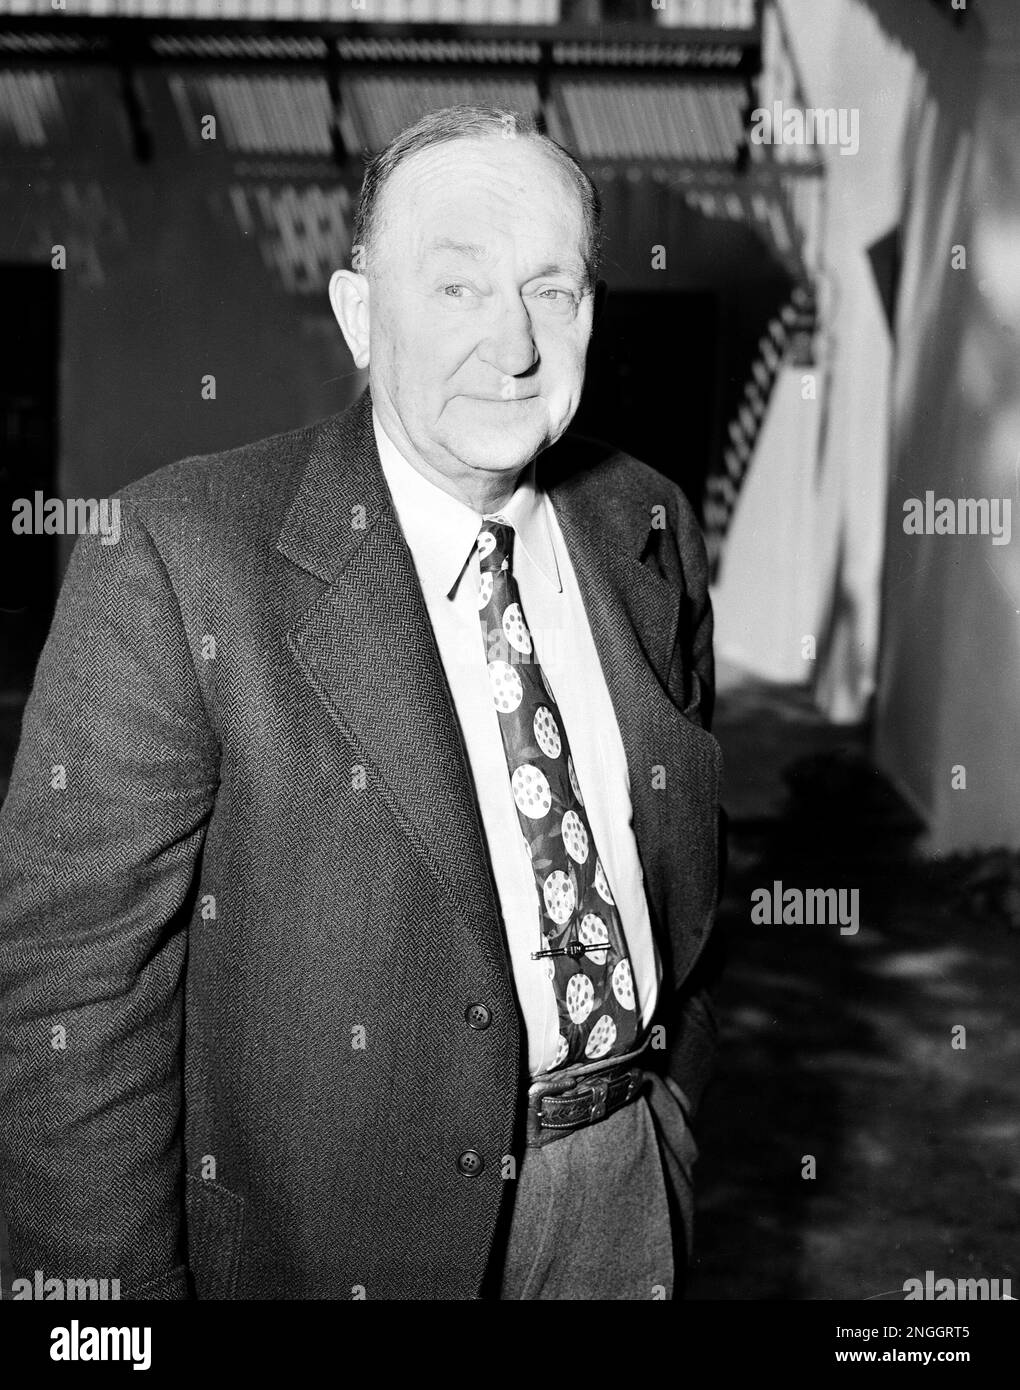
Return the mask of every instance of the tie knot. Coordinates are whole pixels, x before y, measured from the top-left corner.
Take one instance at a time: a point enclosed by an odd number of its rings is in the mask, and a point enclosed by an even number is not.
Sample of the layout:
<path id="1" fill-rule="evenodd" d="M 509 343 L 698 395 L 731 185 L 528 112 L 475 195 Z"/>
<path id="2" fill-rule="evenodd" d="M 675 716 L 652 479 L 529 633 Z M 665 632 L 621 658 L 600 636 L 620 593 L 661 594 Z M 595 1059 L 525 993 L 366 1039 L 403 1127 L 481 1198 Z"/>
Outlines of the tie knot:
<path id="1" fill-rule="evenodd" d="M 482 572 L 495 572 L 512 568 L 513 548 L 515 533 L 512 525 L 502 520 L 494 518 L 484 520 L 476 542 Z"/>

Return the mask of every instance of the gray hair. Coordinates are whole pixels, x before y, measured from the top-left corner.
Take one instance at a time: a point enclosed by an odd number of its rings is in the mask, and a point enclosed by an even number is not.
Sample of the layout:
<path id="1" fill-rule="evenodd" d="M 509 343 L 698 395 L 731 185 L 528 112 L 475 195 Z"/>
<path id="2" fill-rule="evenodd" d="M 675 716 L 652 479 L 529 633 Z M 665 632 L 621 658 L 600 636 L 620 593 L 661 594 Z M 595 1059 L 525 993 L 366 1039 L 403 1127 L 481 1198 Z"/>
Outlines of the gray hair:
<path id="1" fill-rule="evenodd" d="M 564 147 L 540 131 L 533 116 L 506 108 L 460 104 L 430 112 L 399 133 L 367 164 L 355 213 L 354 244 L 362 249 L 362 256 L 370 256 L 372 244 L 378 235 L 380 198 L 386 184 L 400 164 L 419 151 L 460 139 L 503 137 L 508 138 L 524 137 L 539 145 L 560 167 L 575 187 L 581 206 L 585 230 L 583 258 L 590 288 L 594 285 L 601 259 L 602 243 L 602 204 L 597 188 L 579 162 Z"/>

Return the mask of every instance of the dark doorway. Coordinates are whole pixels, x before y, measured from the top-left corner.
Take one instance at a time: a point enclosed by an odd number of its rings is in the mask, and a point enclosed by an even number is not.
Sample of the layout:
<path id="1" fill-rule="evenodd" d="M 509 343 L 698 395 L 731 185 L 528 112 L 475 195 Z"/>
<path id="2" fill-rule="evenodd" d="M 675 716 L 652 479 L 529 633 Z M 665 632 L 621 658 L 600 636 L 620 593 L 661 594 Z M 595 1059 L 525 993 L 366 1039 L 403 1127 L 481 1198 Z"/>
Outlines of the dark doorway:
<path id="1" fill-rule="evenodd" d="M 47 266 L 4 265 L 0 267 L 0 301 L 4 306 L 5 332 L 0 337 L 0 503 L 3 507 L 0 604 L 0 632 L 3 652 L 0 683 L 5 728 L 12 711 L 20 714 L 51 619 L 55 597 L 57 537 L 42 535 L 14 535 L 12 503 L 18 498 L 32 499 L 38 490 L 47 498 L 55 495 L 59 310 L 58 273 Z M 6 747 L 0 749 L 0 768 L 7 769 Z"/>
<path id="2" fill-rule="evenodd" d="M 719 387 L 719 299 L 713 292 L 610 290 L 589 351 L 585 391 L 572 429 L 615 444 L 678 483 L 701 517 L 702 495 L 713 452 L 718 417 L 717 394 Z"/>

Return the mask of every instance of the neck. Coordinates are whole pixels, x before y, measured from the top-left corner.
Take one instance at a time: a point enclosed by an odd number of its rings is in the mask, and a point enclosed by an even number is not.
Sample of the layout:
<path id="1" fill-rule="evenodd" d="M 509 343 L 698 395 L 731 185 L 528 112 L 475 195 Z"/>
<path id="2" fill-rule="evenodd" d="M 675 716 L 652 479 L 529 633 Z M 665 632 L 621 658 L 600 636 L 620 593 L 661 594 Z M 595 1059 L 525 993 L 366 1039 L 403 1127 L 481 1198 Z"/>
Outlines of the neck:
<path id="1" fill-rule="evenodd" d="M 515 491 L 523 469 L 508 477 L 502 474 L 492 478 L 485 477 L 469 480 L 476 485 L 467 489 L 462 489 L 455 494 L 481 515 L 488 515 L 498 512 L 509 502 Z"/>

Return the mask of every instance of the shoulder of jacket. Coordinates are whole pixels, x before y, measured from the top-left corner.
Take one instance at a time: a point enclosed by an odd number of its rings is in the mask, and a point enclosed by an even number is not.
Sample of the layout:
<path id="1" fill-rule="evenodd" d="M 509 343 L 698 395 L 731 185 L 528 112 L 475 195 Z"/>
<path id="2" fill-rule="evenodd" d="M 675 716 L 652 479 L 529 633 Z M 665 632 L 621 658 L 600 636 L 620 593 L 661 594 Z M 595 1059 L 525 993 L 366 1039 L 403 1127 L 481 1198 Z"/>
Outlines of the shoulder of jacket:
<path id="1" fill-rule="evenodd" d="M 120 502 L 125 528 L 137 524 L 150 534 L 161 550 L 164 543 L 174 544 L 189 536 L 240 540 L 278 531 L 299 481 L 319 424 L 313 424 L 270 436 L 226 450 L 181 458 L 157 469 L 120 489 L 114 496 Z"/>
<path id="2" fill-rule="evenodd" d="M 558 472 L 564 476 L 574 477 L 603 505 L 625 505 L 629 508 L 651 511 L 658 506 L 664 507 L 682 539 L 692 528 L 700 530 L 693 506 L 680 486 L 653 467 L 614 445 L 569 430 L 556 445 Z"/>

